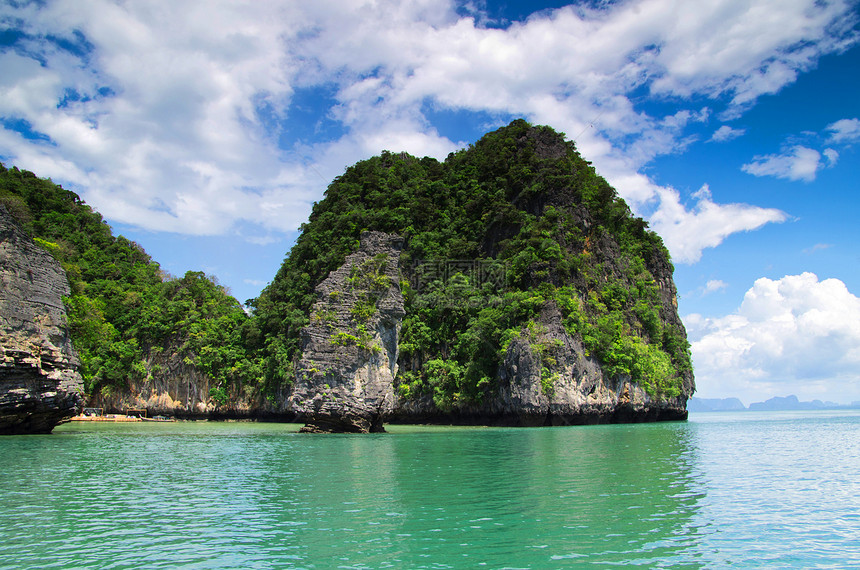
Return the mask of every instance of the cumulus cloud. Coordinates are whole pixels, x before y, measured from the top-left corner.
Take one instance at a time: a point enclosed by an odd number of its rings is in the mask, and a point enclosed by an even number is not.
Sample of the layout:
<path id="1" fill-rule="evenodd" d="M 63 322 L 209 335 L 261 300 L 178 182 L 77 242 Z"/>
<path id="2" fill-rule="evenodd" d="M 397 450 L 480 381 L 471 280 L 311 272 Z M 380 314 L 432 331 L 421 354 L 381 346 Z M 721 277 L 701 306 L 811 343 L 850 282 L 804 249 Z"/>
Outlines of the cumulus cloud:
<path id="1" fill-rule="evenodd" d="M 844 402 L 860 398 L 860 302 L 839 279 L 820 279 L 812 272 L 775 279 L 761 278 L 746 292 L 743 302 L 735 313 L 717 318 L 689 315 L 685 320 L 690 340 L 700 394 L 705 397 L 745 394 L 754 401 L 777 395 L 795 394 L 804 399 L 818 398 Z"/>
<path id="2" fill-rule="evenodd" d="M 855 118 L 851 119 L 843 119 L 835 122 L 827 126 L 826 130 L 830 132 L 829 140 L 833 143 L 843 143 L 847 144 L 860 142 L 860 119 Z"/>
<path id="3" fill-rule="evenodd" d="M 832 167 L 838 162 L 839 152 L 833 148 L 827 147 L 820 151 L 801 144 L 786 145 L 780 153 L 755 156 L 752 161 L 740 167 L 743 171 L 756 176 L 770 176 L 795 181 L 799 180 L 812 182 L 821 168 Z M 804 132 L 802 136 L 820 147 L 823 139 L 828 143 L 836 145 L 847 145 L 860 140 L 860 119 L 843 119 L 827 126 L 824 130 L 827 136 L 817 132 Z"/>
<path id="4" fill-rule="evenodd" d="M 296 173 L 280 165 L 278 148 L 271 144 L 257 109 L 264 105 L 283 114 L 290 94 L 289 78 L 294 64 L 282 55 L 281 36 L 293 33 L 281 9 L 267 8 L 261 3 L 239 8 L 228 3 L 179 3 L 118 5 L 101 1 L 58 2 L 39 7 L 29 3 L 12 14 L 24 18 L 26 36 L 6 58 L 30 61 L 31 67 L 13 89 L 38 94 L 37 98 L 12 98 L 2 113 L 23 118 L 50 142 L 29 142 L 20 136 L 1 151 L 17 164 L 75 186 L 109 218 L 151 229 L 196 234 L 222 233 L 242 219 L 281 229 L 293 228 L 304 217 L 294 215 L 296 205 L 313 201 L 314 196 Z M 76 50 L 64 49 L 65 42 L 81 37 L 87 41 Z M 35 81 L 43 88 L 36 90 L 28 86 Z M 272 213 L 272 204 L 283 203 Z"/>
<path id="5" fill-rule="evenodd" d="M 733 6 L 714 0 L 686 4 L 663 0 L 642 0 L 594 7 L 570 6 L 533 15 L 504 29 L 489 28 L 473 6 L 470 16 L 459 16 L 455 3 L 432 0 L 356 3 L 343 1 L 234 3 L 225 1 L 118 3 L 107 0 L 57 0 L 53 2 L 0 5 L 0 21 L 21 28 L 21 38 L 1 56 L 0 115 L 30 127 L 0 129 L 0 157 L 75 187 L 110 219 L 152 229 L 201 234 L 223 233 L 239 221 L 257 224 L 265 231 L 287 231 L 300 225 L 327 183 L 348 164 L 386 149 L 442 158 L 459 144 L 436 132 L 424 109 L 477 111 L 502 117 L 522 116 L 576 135 L 578 148 L 640 213 L 654 212 L 651 221 L 674 232 L 667 240 L 677 260 L 694 259 L 735 231 L 749 230 L 783 217 L 775 211 L 739 204 L 720 205 L 708 198 L 687 211 L 673 190 L 653 185 L 640 171 L 658 155 L 682 151 L 689 142 L 688 124 L 709 119 L 711 109 L 690 106 L 668 116 L 652 116 L 635 108 L 630 93 L 710 98 L 724 116 L 739 115 L 760 95 L 778 91 L 824 54 L 839 51 L 855 40 L 851 30 L 857 19 L 852 1 L 772 0 Z M 298 109 L 292 104 L 296 92 L 323 86 L 329 93 L 316 112 L 340 127 L 336 135 L 309 143 L 297 135 Z M 840 123 L 833 136 L 849 132 Z M 720 129 L 717 138 L 737 133 Z"/>
<path id="6" fill-rule="evenodd" d="M 723 125 L 713 133 L 712 137 L 708 140 L 712 142 L 725 142 L 739 137 L 745 134 L 745 129 L 735 129 L 727 125 Z"/>
<path id="7" fill-rule="evenodd" d="M 769 176 L 795 181 L 799 180 L 810 182 L 814 180 L 819 169 L 824 166 L 821 160 L 822 155 L 816 150 L 800 145 L 796 145 L 779 154 L 775 154 L 755 156 L 750 163 L 745 164 L 741 167 L 743 171 L 758 177 Z M 834 159 L 829 157 L 831 164 Z"/>

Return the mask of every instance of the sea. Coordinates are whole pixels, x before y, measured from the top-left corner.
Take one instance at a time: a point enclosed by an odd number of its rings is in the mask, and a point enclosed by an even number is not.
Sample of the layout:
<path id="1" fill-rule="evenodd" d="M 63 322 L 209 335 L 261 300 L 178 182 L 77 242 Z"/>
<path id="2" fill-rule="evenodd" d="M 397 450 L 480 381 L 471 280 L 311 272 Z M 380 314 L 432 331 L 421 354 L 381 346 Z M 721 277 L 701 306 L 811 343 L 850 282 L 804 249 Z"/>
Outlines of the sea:
<path id="1" fill-rule="evenodd" d="M 493 428 L 437 426 L 387 426 L 388 433 L 364 435 L 300 434 L 295 424 L 212 422 L 63 424 L 50 435 L 0 437 L 0 569 L 62 568 L 125 569 L 150 568 L 238 569 L 515 568 L 582 568 L 624 566 L 656 568 L 860 568 L 860 411 L 835 411 L 698 413 L 685 422 L 540 428 Z"/>

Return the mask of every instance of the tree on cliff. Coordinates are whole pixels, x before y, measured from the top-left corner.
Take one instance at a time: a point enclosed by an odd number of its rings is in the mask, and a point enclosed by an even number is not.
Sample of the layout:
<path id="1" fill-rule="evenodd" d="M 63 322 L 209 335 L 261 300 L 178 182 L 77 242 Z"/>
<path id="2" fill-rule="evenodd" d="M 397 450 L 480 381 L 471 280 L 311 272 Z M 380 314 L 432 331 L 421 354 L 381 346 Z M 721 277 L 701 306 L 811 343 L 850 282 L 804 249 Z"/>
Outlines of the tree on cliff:
<path id="1" fill-rule="evenodd" d="M 441 161 L 388 152 L 353 165 L 329 185 L 271 284 L 251 303 L 253 317 L 213 279 L 193 271 L 180 278 L 168 277 L 137 244 L 113 234 L 100 215 L 82 202 L 77 195 L 31 173 L 0 165 L 0 200 L 38 242 L 63 263 L 73 289 L 66 301 L 75 342 L 89 392 L 124 390 L 127 380 L 158 375 L 148 356 L 163 350 L 176 351 L 214 380 L 210 397 L 222 404 L 244 389 L 270 395 L 295 380 L 303 342 L 320 283 L 358 249 L 361 231 L 374 230 L 405 238 L 399 265 L 406 312 L 399 337 L 397 391 L 403 399 L 430 398 L 441 411 L 477 404 L 497 388 L 501 368 L 511 346 L 527 345 L 538 362 L 541 392 L 551 396 L 559 377 L 559 337 L 548 333 L 548 315 L 559 315 L 561 326 L 598 363 L 605 378 L 629 378 L 655 397 L 689 396 L 693 385 L 689 346 L 677 312 L 671 262 L 662 241 L 627 205 L 561 133 L 517 120 Z"/>
<path id="2" fill-rule="evenodd" d="M 33 238 L 61 262 L 71 285 L 71 295 L 65 299 L 73 342 L 79 354 L 87 393 L 123 391 L 129 379 L 141 379 L 161 373 L 149 366 L 147 357 L 152 351 L 174 350 L 184 355 L 215 381 L 215 397 L 224 400 L 227 385 L 241 384 L 262 375 L 245 353 L 241 332 L 247 317 L 240 304 L 212 279 L 199 272 L 189 272 L 179 279 L 167 275 L 139 245 L 121 236 L 116 237 L 100 215 L 82 201 L 78 195 L 32 173 L 0 165 L 0 200 Z"/>
<path id="3" fill-rule="evenodd" d="M 307 326 L 316 286 L 355 250 L 363 229 L 398 234 L 406 238 L 401 263 L 407 315 L 401 332 L 399 390 L 405 398 L 429 393 L 440 408 L 449 409 L 477 402 L 493 388 L 505 352 L 513 338 L 528 338 L 543 361 L 542 387 L 553 390 L 553 348 L 542 333 L 541 312 L 550 304 L 561 311 L 565 329 L 601 362 L 608 377 L 629 376 L 653 395 L 677 396 L 684 382 L 692 382 L 689 350 L 684 329 L 674 309 L 674 285 L 668 299 L 656 280 L 671 281 L 671 263 L 663 243 L 578 153 L 562 134 L 518 120 L 440 161 L 388 152 L 358 163 L 334 180 L 317 204 L 274 280 L 253 303 L 256 317 L 247 323 L 248 337 L 262 356 L 269 382 L 288 382 L 295 373 L 303 327 Z"/>

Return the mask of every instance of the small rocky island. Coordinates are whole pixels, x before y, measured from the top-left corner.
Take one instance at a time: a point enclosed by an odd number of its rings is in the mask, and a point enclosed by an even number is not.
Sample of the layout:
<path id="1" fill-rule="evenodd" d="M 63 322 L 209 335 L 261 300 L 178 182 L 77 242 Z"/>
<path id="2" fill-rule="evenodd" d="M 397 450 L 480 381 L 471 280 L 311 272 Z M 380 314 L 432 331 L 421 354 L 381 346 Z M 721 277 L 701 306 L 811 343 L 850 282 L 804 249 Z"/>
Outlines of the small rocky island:
<path id="1" fill-rule="evenodd" d="M 0 200 L 50 251 L 38 246 L 3 215 L 1 416 L 5 430 L 44 430 L 71 414 L 78 397 L 77 349 L 86 403 L 112 411 L 144 407 L 150 414 L 194 418 L 241 418 L 304 422 L 307 432 L 380 432 L 385 422 L 537 426 L 683 419 L 695 387 L 686 331 L 678 315 L 672 263 L 663 242 L 559 132 L 517 120 L 441 161 L 385 151 L 350 167 L 328 186 L 275 277 L 257 299 L 249 300 L 250 314 L 212 278 L 196 271 L 179 278 L 167 276 L 140 246 L 112 233 L 101 217 L 74 194 L 30 173 L 0 165 Z M 71 295 L 59 266 L 68 267 Z M 71 326 L 64 325 L 63 298 Z"/>
<path id="2" fill-rule="evenodd" d="M 75 414 L 82 400 L 83 384 L 78 369 L 79 362 L 70 338 L 63 298 L 71 292 L 64 270 L 46 250 L 35 243 L 18 225 L 4 206 L 0 203 L 0 434 L 50 433 L 57 424 L 67 420 Z"/>
<path id="3" fill-rule="evenodd" d="M 257 325 L 268 341 L 269 354 L 289 355 L 280 361 L 280 372 L 293 382 L 285 407 L 307 423 L 305 431 L 379 431 L 383 422 L 476 424 L 529 426 L 686 419 L 686 403 L 695 388 L 685 330 L 677 312 L 677 299 L 668 252 L 660 240 L 558 132 L 517 120 L 443 162 L 390 153 L 356 164 L 330 185 L 275 279 L 255 302 Z"/>

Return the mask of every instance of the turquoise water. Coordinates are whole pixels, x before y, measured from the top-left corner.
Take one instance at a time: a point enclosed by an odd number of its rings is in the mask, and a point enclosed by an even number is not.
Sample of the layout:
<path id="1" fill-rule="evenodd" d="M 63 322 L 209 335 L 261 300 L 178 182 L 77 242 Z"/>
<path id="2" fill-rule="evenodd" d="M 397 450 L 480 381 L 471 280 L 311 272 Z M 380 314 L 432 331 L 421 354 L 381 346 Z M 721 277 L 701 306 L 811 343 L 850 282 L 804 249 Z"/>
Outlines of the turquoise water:
<path id="1" fill-rule="evenodd" d="M 644 567 L 860 567 L 860 415 L 856 412 L 698 414 L 681 423 L 523 429 L 389 426 L 387 435 L 308 435 L 294 433 L 298 426 L 248 423 L 66 424 L 49 436 L 0 437 L 0 568 L 541 568 L 640 565 Z"/>

